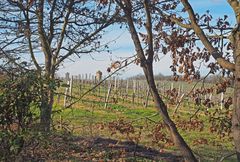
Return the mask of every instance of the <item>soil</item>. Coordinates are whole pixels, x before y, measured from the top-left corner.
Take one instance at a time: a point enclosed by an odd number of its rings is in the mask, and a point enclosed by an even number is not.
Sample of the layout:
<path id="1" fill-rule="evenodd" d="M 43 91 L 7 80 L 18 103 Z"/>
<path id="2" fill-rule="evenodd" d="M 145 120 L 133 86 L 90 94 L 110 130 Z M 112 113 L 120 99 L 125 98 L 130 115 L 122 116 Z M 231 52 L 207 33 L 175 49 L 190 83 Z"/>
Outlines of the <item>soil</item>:
<path id="1" fill-rule="evenodd" d="M 137 144 L 133 142 L 129 141 L 120 141 L 108 138 L 96 137 L 88 138 L 90 137 L 81 137 L 62 135 L 51 135 L 40 140 L 33 140 L 28 142 L 18 157 L 16 161 L 157 161 L 176 162 L 183 161 L 182 157 L 172 153 L 161 150 L 157 150 Z"/>

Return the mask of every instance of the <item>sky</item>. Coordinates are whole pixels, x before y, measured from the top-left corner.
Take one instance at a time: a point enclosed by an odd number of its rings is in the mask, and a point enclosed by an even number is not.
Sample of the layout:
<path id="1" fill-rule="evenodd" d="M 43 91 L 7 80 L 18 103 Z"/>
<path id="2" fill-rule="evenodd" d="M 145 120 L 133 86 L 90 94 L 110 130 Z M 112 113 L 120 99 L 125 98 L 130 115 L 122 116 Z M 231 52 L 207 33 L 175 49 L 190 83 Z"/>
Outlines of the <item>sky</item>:
<path id="1" fill-rule="evenodd" d="M 112 54 L 105 52 L 88 54 L 84 55 L 79 59 L 73 59 L 74 61 L 68 60 L 70 61 L 65 61 L 63 65 L 59 68 L 58 75 L 63 77 L 67 71 L 72 75 L 87 74 L 95 74 L 98 70 L 102 71 L 104 76 L 108 75 L 107 69 L 113 61 L 120 60 L 120 58 L 131 56 L 135 54 L 134 47 L 131 37 L 127 29 L 121 29 L 118 27 L 111 27 L 106 33 L 103 38 L 104 42 L 110 42 L 109 45 Z M 235 23 L 233 16 L 234 14 L 231 8 L 226 0 L 191 0 L 189 1 L 192 6 L 194 10 L 200 14 L 205 13 L 208 9 L 215 19 L 225 14 L 230 17 L 230 23 L 233 24 Z M 154 73 L 157 74 L 171 75 L 172 73 L 169 67 L 171 64 L 171 58 L 169 54 L 165 55 L 159 55 L 160 61 L 154 63 Z M 143 74 L 141 67 L 134 64 L 132 64 L 119 73 L 120 77 L 125 78 L 140 74 Z M 208 71 L 204 68 L 200 72 L 204 74 Z"/>

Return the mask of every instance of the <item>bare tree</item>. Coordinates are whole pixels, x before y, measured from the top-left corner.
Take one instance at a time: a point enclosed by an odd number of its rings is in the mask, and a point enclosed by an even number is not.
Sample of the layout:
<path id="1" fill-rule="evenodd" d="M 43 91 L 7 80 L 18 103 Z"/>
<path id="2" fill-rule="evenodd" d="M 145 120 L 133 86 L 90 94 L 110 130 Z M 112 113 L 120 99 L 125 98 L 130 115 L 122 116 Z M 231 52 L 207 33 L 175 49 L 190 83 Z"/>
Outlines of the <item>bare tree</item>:
<path id="1" fill-rule="evenodd" d="M 148 0 L 140 1 L 134 1 L 126 0 L 124 1 L 116 0 L 116 3 L 119 5 L 123 12 L 123 16 L 125 17 L 128 28 L 135 46 L 135 50 L 138 58 L 138 62 L 142 68 L 144 72 L 146 78 L 156 106 L 160 113 L 171 135 L 172 139 L 174 143 L 180 150 L 182 155 L 185 159 L 185 161 L 197 161 L 192 151 L 179 133 L 174 122 L 171 119 L 168 113 L 166 104 L 164 103 L 157 90 L 154 78 L 153 69 L 153 62 L 156 57 L 156 53 L 155 49 L 156 49 L 154 38 L 153 27 L 153 11 L 151 6 L 152 2 Z M 146 34 L 141 33 L 139 34 L 137 30 L 137 25 L 141 27 L 144 26 L 145 28 Z M 146 46 L 146 50 L 144 50 L 144 46 L 141 42 L 141 37 Z M 164 5 L 165 1 L 157 3 L 159 5 Z"/>
<path id="2" fill-rule="evenodd" d="M 37 71 L 39 75 L 45 79 L 43 86 L 41 108 L 40 121 L 43 131 L 49 131 L 50 129 L 52 107 L 54 100 L 54 82 L 55 73 L 63 62 L 72 56 L 79 57 L 84 54 L 104 49 L 105 46 L 101 44 L 99 40 L 102 36 L 104 29 L 113 23 L 119 12 L 112 7 L 111 3 L 105 4 L 99 3 L 95 1 L 56 0 L 4 0 L 0 2 L 0 32 L 1 36 L 0 41 L 0 49 L 9 55 L 22 58 L 17 62 L 25 62 L 32 65 Z"/>

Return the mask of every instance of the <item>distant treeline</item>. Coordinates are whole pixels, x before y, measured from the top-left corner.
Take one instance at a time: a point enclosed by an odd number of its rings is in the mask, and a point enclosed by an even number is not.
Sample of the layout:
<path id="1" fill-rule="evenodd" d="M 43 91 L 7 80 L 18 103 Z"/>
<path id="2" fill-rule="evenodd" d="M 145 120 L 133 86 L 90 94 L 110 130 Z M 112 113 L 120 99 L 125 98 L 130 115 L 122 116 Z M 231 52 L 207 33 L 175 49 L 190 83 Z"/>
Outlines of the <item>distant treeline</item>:
<path id="1" fill-rule="evenodd" d="M 224 79 L 222 78 L 225 78 L 220 75 L 212 75 L 208 76 L 205 80 L 205 82 L 209 83 L 213 83 L 220 82 L 222 80 Z M 161 80 L 170 81 L 174 81 L 174 76 L 170 75 L 164 75 L 160 73 L 161 74 L 158 74 L 154 76 L 155 80 Z M 145 80 L 145 76 L 143 74 L 139 74 L 134 76 L 128 78 L 128 79 L 133 80 Z M 204 76 L 200 78 L 200 80 L 204 78 Z M 182 80 L 180 79 L 179 79 L 180 82 Z M 181 76 L 179 77 L 181 78 Z M 196 79 L 195 81 L 197 81 Z"/>

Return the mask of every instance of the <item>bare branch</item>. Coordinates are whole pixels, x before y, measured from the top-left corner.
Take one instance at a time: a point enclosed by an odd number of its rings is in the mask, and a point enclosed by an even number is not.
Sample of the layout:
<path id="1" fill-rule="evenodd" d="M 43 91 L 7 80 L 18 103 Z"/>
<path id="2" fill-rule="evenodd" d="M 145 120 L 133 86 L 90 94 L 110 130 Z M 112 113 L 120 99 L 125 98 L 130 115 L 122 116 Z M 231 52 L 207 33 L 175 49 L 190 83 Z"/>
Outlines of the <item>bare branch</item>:
<path id="1" fill-rule="evenodd" d="M 228 0 L 228 2 L 233 9 L 235 13 L 237 23 L 240 24 L 240 4 L 239 0 Z"/>
<path id="2" fill-rule="evenodd" d="M 57 61 L 55 65 L 57 66 L 68 57 L 72 55 L 75 51 L 78 48 L 85 42 L 89 40 L 100 32 L 104 29 L 110 25 L 114 22 L 115 17 L 116 15 L 117 17 L 118 11 L 108 20 L 106 20 L 108 21 L 92 33 L 90 34 L 82 40 L 76 44 L 73 48 L 70 49 L 68 53 L 63 56 Z"/>
<path id="3" fill-rule="evenodd" d="M 183 94 L 178 102 L 176 107 L 175 108 L 174 113 L 173 111 L 173 116 L 176 114 L 181 104 L 185 97 L 189 96 L 200 82 L 202 81 L 204 85 L 205 78 L 206 79 L 211 73 L 211 71 L 209 71 L 205 76 L 205 77 L 199 80 L 193 85 L 191 89 L 187 94 Z"/>
<path id="4" fill-rule="evenodd" d="M 222 157 L 221 158 L 219 161 L 220 162 L 222 162 L 228 158 L 236 154 L 236 152 L 232 153 L 226 155 Z"/>
<path id="5" fill-rule="evenodd" d="M 40 0 L 39 5 L 37 10 L 38 24 L 38 32 L 40 40 L 45 57 L 45 64 L 46 74 L 49 75 L 50 75 L 52 58 L 52 52 L 47 38 L 46 34 L 44 30 L 43 23 L 44 4 L 44 0 Z"/>
<path id="6" fill-rule="evenodd" d="M 31 38 L 30 23 L 29 14 L 28 9 L 26 12 L 24 11 L 23 10 L 24 14 L 25 18 L 26 18 L 28 30 L 27 32 L 28 32 L 27 38 L 28 42 L 29 50 L 31 57 L 32 60 L 34 64 L 37 69 L 37 70 L 40 74 L 41 70 L 41 68 L 38 63 L 33 51 L 32 41 Z"/>
<path id="7" fill-rule="evenodd" d="M 106 80 L 121 70 L 131 64 L 135 62 L 137 60 L 135 59 L 132 60 L 123 66 L 120 67 L 116 70 L 110 74 L 106 77 L 91 88 L 81 95 L 81 97 L 77 98 L 78 99 L 67 106 L 64 108 L 69 108 L 73 105 L 82 100 L 82 98 L 86 96 L 87 94 L 95 89 L 100 85 Z M 124 62 L 128 59 L 123 60 L 125 61 L 121 61 Z M 130 58 L 132 58 L 131 56 Z"/>
<path id="8" fill-rule="evenodd" d="M 192 29 L 192 25 L 190 24 L 185 24 L 180 21 L 178 21 L 180 20 L 176 18 L 169 16 L 171 17 L 169 17 L 171 21 L 172 21 L 178 25 L 184 28 L 191 29 Z"/>
<path id="9" fill-rule="evenodd" d="M 50 19 L 49 17 L 50 21 L 50 28 L 48 38 L 49 43 L 51 44 L 52 40 L 54 35 L 53 36 L 54 32 L 54 24 L 53 15 L 56 5 L 57 0 L 54 0 L 52 3 L 52 7 L 50 13 Z"/>
<path id="10" fill-rule="evenodd" d="M 16 59 L 13 58 L 7 53 L 2 49 L 0 47 L 0 55 L 4 55 L 4 59 L 5 57 L 8 61 L 21 69 L 28 70 L 27 68 L 23 66 L 18 63 L 17 63 Z"/>
<path id="11" fill-rule="evenodd" d="M 116 1 L 123 10 L 125 14 L 129 28 L 131 35 L 135 48 L 136 52 L 137 52 L 137 56 L 140 58 L 141 64 L 142 66 L 142 62 L 146 62 L 146 58 L 144 54 L 144 52 L 139 39 L 138 34 L 135 27 L 133 19 L 131 13 L 131 6 L 123 7 L 124 6 L 121 1 L 117 0 Z M 129 0 L 126 2 L 131 3 Z"/>
<path id="12" fill-rule="evenodd" d="M 55 63 L 60 51 L 64 37 L 64 36 L 68 22 L 69 16 L 70 16 L 73 4 L 73 2 L 75 1 L 71 0 L 68 8 L 68 11 L 64 20 L 64 21 L 61 32 L 60 36 L 59 40 L 60 39 L 57 45 L 57 47 L 54 57 L 53 62 L 54 60 L 53 64 L 55 64 Z"/>
<path id="13" fill-rule="evenodd" d="M 146 18 L 147 18 L 145 27 L 146 27 L 148 38 L 147 43 L 148 41 L 148 56 L 147 60 L 152 63 L 153 61 L 153 57 L 154 53 L 153 48 L 153 40 L 152 25 L 151 15 L 150 11 L 149 2 L 150 4 L 149 0 L 144 0 L 144 6 L 146 14 Z"/>
<path id="14" fill-rule="evenodd" d="M 183 23 L 178 19 L 166 14 L 167 13 L 162 12 L 161 9 L 155 6 L 154 5 L 154 9 L 157 11 L 158 11 L 159 14 L 163 16 L 168 17 L 171 21 L 184 28 L 191 29 L 192 29 L 192 25 L 190 24 L 185 24 Z"/>
<path id="15" fill-rule="evenodd" d="M 193 10 L 191 6 L 188 1 L 189 0 L 181 0 L 182 3 L 185 9 L 188 13 L 189 17 L 191 21 L 191 26 L 192 24 L 193 29 L 197 35 L 204 45 L 205 47 L 211 54 L 218 63 L 219 64 L 224 68 L 230 70 L 230 71 L 234 71 L 235 69 L 235 64 L 228 61 L 223 58 L 221 53 L 216 49 L 214 48 L 208 39 L 203 31 L 197 23 L 195 15 Z"/>

